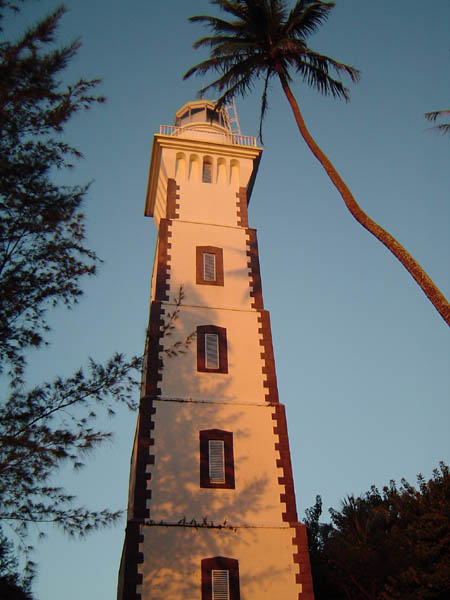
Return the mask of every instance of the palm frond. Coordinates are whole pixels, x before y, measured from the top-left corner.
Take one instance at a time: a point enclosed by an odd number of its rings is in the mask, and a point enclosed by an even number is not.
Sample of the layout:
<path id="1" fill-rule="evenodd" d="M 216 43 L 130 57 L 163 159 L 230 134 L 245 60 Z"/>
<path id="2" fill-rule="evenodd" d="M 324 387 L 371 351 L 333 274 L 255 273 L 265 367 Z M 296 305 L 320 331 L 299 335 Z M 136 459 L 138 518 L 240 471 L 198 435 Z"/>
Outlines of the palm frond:
<path id="1" fill-rule="evenodd" d="M 431 131 L 435 131 L 444 135 L 450 135 L 450 123 L 441 123 L 443 124 L 439 124 L 432 127 L 427 128 L 427 130 Z"/>
<path id="2" fill-rule="evenodd" d="M 445 134 L 450 134 L 450 123 L 443 123 L 445 124 L 440 124 L 433 128 L 434 129 L 438 130 L 440 133 Z"/>
<path id="3" fill-rule="evenodd" d="M 184 80 L 193 75 L 205 75 L 210 72 L 220 75 L 213 82 L 203 87 L 200 93 L 215 89 L 221 94 L 219 101 L 222 105 L 237 95 L 245 95 L 259 76 L 264 77 L 264 86 L 261 101 L 260 136 L 262 124 L 267 108 L 267 100 L 270 77 L 277 75 L 289 84 L 292 80 L 291 72 L 293 68 L 302 76 L 303 81 L 321 93 L 348 100 L 349 92 L 339 78 L 330 77 L 330 70 L 349 77 L 354 82 L 359 81 L 359 70 L 315 52 L 308 47 L 307 40 L 327 19 L 335 3 L 316 0 L 297 0 L 293 8 L 289 11 L 285 0 L 210 0 L 211 4 L 231 16 L 231 20 L 215 16 L 199 15 L 191 17 L 189 21 L 202 23 L 212 34 L 195 41 L 194 48 L 210 48 L 210 58 L 189 69 L 184 76 Z"/>
<path id="4" fill-rule="evenodd" d="M 349 76 L 352 81 L 356 84 L 360 79 L 360 71 L 348 65 L 336 61 L 327 56 L 316 53 L 309 50 L 306 56 L 309 63 L 319 69 L 323 70 L 327 75 L 331 67 L 337 74 L 344 73 Z"/>
<path id="5" fill-rule="evenodd" d="M 222 76 L 212 84 L 220 93 L 224 90 L 230 91 L 233 89 L 237 95 L 241 95 L 244 96 L 246 91 L 249 91 L 254 80 L 258 78 L 261 73 L 257 63 L 252 55 L 248 58 L 233 64 L 224 72 L 222 70 Z"/>
<path id="6" fill-rule="evenodd" d="M 220 33 L 227 32 L 234 33 L 236 29 L 241 23 L 240 21 L 234 22 L 229 22 L 224 20 L 217 17 L 213 17 L 205 15 L 196 15 L 198 16 L 193 16 L 188 19 L 191 22 L 199 22 L 204 24 L 210 29 L 214 32 Z"/>
<path id="7" fill-rule="evenodd" d="M 219 110 L 223 106 L 230 103 L 237 95 L 241 95 L 243 97 L 253 88 L 253 79 L 248 76 L 244 76 L 234 82 L 234 84 L 227 87 L 225 92 L 216 100 L 216 110 Z M 219 92 L 225 88 L 220 86 L 220 77 L 219 79 L 204 87 L 199 92 L 199 96 L 210 90 L 215 89 L 219 90 Z"/>
<path id="8" fill-rule="evenodd" d="M 450 110 L 439 110 L 441 111 L 436 111 L 425 113 L 425 118 L 430 121 L 434 122 L 440 117 L 444 115 L 450 115 Z"/>
<path id="9" fill-rule="evenodd" d="M 316 32 L 327 20 L 335 4 L 334 2 L 318 2 L 314 0 L 299 0 L 291 11 L 287 20 L 285 30 L 286 35 L 293 35 L 307 37 Z"/>
<path id="10" fill-rule="evenodd" d="M 244 72 L 249 62 L 253 61 L 253 56 L 245 60 L 236 61 L 236 55 L 232 53 L 228 55 L 214 56 L 190 68 L 182 78 L 186 79 L 192 75 L 202 75 L 212 71 L 221 73 L 221 77 L 207 86 L 205 89 L 213 88 L 222 89 L 227 85 L 233 82 L 233 75 L 235 79 L 240 78 Z"/>
<path id="11" fill-rule="evenodd" d="M 329 75 L 328 71 L 326 70 L 315 61 L 308 62 L 304 60 L 297 60 L 296 63 L 297 72 L 301 74 L 304 81 L 310 86 L 325 96 L 330 95 L 336 98 L 344 98 L 347 102 L 349 99 L 349 91 L 340 80 L 335 79 Z"/>
<path id="12" fill-rule="evenodd" d="M 216 90 L 221 94 L 219 98 L 216 102 L 216 110 L 231 101 L 235 96 L 240 95 L 244 97 L 253 87 L 254 80 L 259 76 L 259 71 L 249 67 L 254 58 L 250 57 L 245 61 L 237 63 L 233 63 L 233 56 L 227 57 L 214 58 L 209 59 L 192 68 L 185 74 L 184 79 L 193 74 L 201 74 L 213 70 L 217 71 L 222 74 L 215 80 L 209 84 L 203 87 L 198 91 L 201 97 L 207 92 L 211 90 Z"/>
<path id="13" fill-rule="evenodd" d="M 194 43 L 193 48 L 198 49 L 204 46 L 208 46 L 212 48 L 219 48 L 223 44 L 229 44 L 233 43 L 238 45 L 239 43 L 234 35 L 230 36 L 222 35 L 224 36 L 208 36 L 201 38 Z"/>
<path id="14" fill-rule="evenodd" d="M 239 58 L 247 59 L 247 57 L 252 56 L 256 59 L 258 55 L 258 46 L 253 40 L 245 40 L 234 38 L 230 38 L 229 40 L 225 40 L 213 48 L 212 55 L 217 57 L 233 54 L 236 63 Z M 259 61 L 261 61 L 261 55 L 259 55 Z"/>
<path id="15" fill-rule="evenodd" d="M 247 6 L 248 3 L 246 1 L 242 2 L 241 0 L 229 1 L 231 0 L 210 0 L 210 3 L 219 7 L 223 11 L 234 16 L 239 19 L 244 20 L 248 9 Z"/>
<path id="16" fill-rule="evenodd" d="M 441 111 L 436 111 L 425 113 L 425 117 L 428 121 L 432 122 L 436 122 L 438 118 L 439 118 L 445 115 L 450 115 L 450 110 L 439 110 Z M 434 130 L 445 135 L 450 135 L 450 123 L 440 123 L 428 129 L 430 130 Z"/>

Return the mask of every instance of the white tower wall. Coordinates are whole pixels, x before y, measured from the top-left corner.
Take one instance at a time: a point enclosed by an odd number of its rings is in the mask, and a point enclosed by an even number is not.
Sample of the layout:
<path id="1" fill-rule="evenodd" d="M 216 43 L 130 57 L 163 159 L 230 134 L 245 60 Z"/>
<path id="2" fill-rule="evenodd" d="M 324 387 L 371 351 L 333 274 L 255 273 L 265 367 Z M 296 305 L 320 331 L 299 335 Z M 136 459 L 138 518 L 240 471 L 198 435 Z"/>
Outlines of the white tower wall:
<path id="1" fill-rule="evenodd" d="M 305 527 L 298 524 L 284 408 L 279 402 L 272 345 L 269 314 L 263 306 L 256 231 L 248 227 L 247 204 L 262 152 L 248 137 L 231 135 L 224 113 L 213 113 L 214 105 L 205 101 L 186 104 L 177 114 L 175 127 L 166 127 L 154 138 L 145 215 L 152 216 L 159 232 L 151 285 L 151 310 L 139 416 L 131 467 L 128 523 L 119 581 L 119 600 L 214 600 L 219 597 L 229 600 L 313 600 Z M 228 577 L 228 596 L 215 595 L 216 575 Z"/>

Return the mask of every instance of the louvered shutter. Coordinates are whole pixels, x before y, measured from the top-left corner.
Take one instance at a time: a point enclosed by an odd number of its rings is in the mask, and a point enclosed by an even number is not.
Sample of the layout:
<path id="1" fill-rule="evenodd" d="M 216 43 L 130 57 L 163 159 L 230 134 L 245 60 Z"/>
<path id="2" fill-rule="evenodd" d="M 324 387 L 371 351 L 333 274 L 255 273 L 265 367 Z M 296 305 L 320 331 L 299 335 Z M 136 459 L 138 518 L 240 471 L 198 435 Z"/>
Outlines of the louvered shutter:
<path id="1" fill-rule="evenodd" d="M 225 465 L 224 440 L 209 440 L 209 473 L 210 483 L 225 483 Z"/>
<path id="2" fill-rule="evenodd" d="M 204 253 L 203 256 L 204 281 L 216 281 L 216 255 L 209 253 Z"/>
<path id="3" fill-rule="evenodd" d="M 229 570 L 212 570 L 212 600 L 230 600 L 229 589 Z"/>
<path id="4" fill-rule="evenodd" d="M 218 336 L 217 334 L 213 334 L 205 333 L 205 365 L 207 369 L 219 369 L 219 357 Z"/>
<path id="5" fill-rule="evenodd" d="M 207 183 L 211 183 L 212 181 L 212 165 L 211 163 L 203 162 L 202 177 L 202 181 Z"/>

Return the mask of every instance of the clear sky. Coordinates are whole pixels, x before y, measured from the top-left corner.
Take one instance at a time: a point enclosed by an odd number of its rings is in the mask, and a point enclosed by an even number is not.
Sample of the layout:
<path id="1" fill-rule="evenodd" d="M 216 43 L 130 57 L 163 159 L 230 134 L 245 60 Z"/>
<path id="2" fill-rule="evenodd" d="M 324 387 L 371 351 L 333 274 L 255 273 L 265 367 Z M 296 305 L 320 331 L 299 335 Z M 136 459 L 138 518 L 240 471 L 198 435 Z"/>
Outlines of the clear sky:
<path id="1" fill-rule="evenodd" d="M 321 493 L 325 507 L 338 507 L 343 496 L 406 477 L 413 484 L 417 472 L 429 476 L 440 460 L 450 463 L 450 330 L 406 271 L 386 249 L 357 224 L 300 137 L 279 84 L 273 83 L 264 134 L 265 149 L 250 204 L 250 225 L 258 229 L 265 307 L 270 310 L 280 397 L 286 405 L 299 516 Z M 67 139 L 86 155 L 65 181 L 79 183 L 94 179 L 86 205 L 89 243 L 105 261 L 97 278 L 85 282 L 86 298 L 70 313 L 61 309 L 52 315 L 51 347 L 30 357 L 30 381 L 36 382 L 72 372 L 90 356 L 105 360 L 115 349 L 130 354 L 142 353 L 149 306 L 149 284 L 156 236 L 153 224 L 143 213 L 152 137 L 161 124 L 172 124 L 175 111 L 194 96 L 201 81 L 181 82 L 182 73 L 204 56 L 190 47 L 203 33 L 200 26 L 187 23 L 189 15 L 212 12 L 206 0 L 66 0 L 69 9 L 60 29 L 61 44 L 81 35 L 83 47 L 70 69 L 70 77 L 101 77 L 108 103 L 76 118 L 67 130 Z M 352 88 L 350 103 L 320 97 L 297 82 L 293 88 L 311 131 L 338 169 L 365 211 L 398 238 L 427 271 L 448 298 L 450 294 L 450 139 L 428 131 L 423 113 L 450 107 L 450 3 L 446 0 L 339 0 L 329 22 L 310 41 L 311 47 L 362 70 L 362 81 Z M 72 541 L 52 528 L 38 547 L 39 576 L 34 587 L 38 600 L 114 599 L 124 524 L 81 542 Z M 67 486 L 89 507 L 125 508 L 135 415 L 123 411 L 107 425 L 115 432 L 115 442 L 87 460 L 87 468 L 80 474 L 65 473 Z M 260 87 L 245 100 L 236 102 L 243 134 L 257 134 Z M 22 15 L 8 20 L 7 26 L 16 27 L 54 9 L 60 0 L 27 1 Z"/>

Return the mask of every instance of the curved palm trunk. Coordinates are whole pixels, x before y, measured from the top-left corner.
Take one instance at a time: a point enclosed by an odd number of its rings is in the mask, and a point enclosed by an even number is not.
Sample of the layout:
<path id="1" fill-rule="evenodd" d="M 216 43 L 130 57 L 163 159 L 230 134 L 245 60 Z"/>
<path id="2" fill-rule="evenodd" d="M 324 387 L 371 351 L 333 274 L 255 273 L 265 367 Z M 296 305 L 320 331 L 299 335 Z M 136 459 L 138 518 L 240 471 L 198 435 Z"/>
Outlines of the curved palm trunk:
<path id="1" fill-rule="evenodd" d="M 450 326 L 450 305 L 445 297 L 431 279 L 417 262 L 395 238 L 370 218 L 359 206 L 348 188 L 330 161 L 317 144 L 310 134 L 306 126 L 297 103 L 283 74 L 278 72 L 281 84 L 292 110 L 301 135 L 312 152 L 320 162 L 342 197 L 348 209 L 355 219 L 391 251 L 412 276 L 447 324 Z"/>

